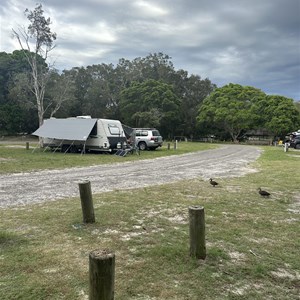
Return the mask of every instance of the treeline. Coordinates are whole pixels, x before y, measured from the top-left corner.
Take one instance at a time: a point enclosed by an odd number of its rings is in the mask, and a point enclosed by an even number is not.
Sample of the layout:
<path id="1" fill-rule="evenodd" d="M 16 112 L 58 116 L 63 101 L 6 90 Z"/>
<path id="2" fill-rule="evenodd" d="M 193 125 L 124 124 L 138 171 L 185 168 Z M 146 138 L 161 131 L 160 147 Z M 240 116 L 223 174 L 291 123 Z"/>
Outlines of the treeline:
<path id="1" fill-rule="evenodd" d="M 190 75 L 184 70 L 175 70 L 169 56 L 162 53 L 151 54 L 144 58 L 137 58 L 131 61 L 124 59 L 120 59 L 118 65 L 106 64 L 95 65 L 84 67 L 77 67 L 61 72 L 49 69 L 44 100 L 45 118 L 54 117 L 60 118 L 81 115 L 89 115 L 93 117 L 118 119 L 127 125 L 136 127 L 157 126 L 165 136 L 180 135 L 190 136 L 195 133 L 197 112 L 202 102 L 216 87 L 209 79 L 203 79 L 199 76 Z M 28 64 L 24 57 L 22 51 L 17 50 L 10 54 L 3 52 L 0 55 L 0 134 L 14 134 L 22 132 L 31 133 L 38 127 L 38 120 L 36 110 L 36 102 L 31 87 Z M 41 59 L 40 64 L 44 63 Z"/>
<path id="2" fill-rule="evenodd" d="M 236 124 L 239 136 L 246 129 L 266 126 L 273 109 L 278 104 L 274 98 L 268 100 L 262 91 L 231 85 L 230 89 L 221 90 L 207 78 L 203 79 L 197 75 L 189 75 L 187 71 L 181 70 L 175 70 L 170 57 L 162 53 L 155 53 L 142 58 L 137 58 L 132 60 L 120 59 L 117 65 L 109 64 L 102 64 L 83 67 L 77 67 L 60 72 L 49 67 L 42 58 L 37 61 L 47 69 L 46 85 L 43 103 L 45 111 L 44 118 L 56 117 L 61 118 L 82 115 L 90 115 L 96 118 L 105 118 L 118 119 L 124 124 L 134 127 L 157 127 L 165 138 L 172 138 L 176 136 L 183 136 L 193 138 L 210 134 L 217 134 L 230 138 L 234 137 L 227 129 Z M 31 133 L 39 127 L 36 102 L 33 92 L 29 66 L 22 51 L 18 50 L 11 53 L 0 52 L 0 135 L 7 135 L 23 133 Z M 280 104 L 284 109 L 276 112 L 276 118 L 282 123 L 287 121 L 281 120 L 282 114 L 288 108 L 289 117 L 292 121 L 281 130 L 289 129 L 295 130 L 299 123 L 299 111 L 295 110 L 293 100 L 280 97 Z M 249 99 L 245 92 L 254 95 L 258 95 L 261 100 L 255 102 L 255 107 L 238 115 L 234 113 L 233 109 L 241 110 L 241 105 L 249 105 Z M 258 119 L 250 116 L 259 114 L 262 107 L 266 117 Z M 236 119 L 232 125 L 229 119 L 239 116 L 240 123 Z M 242 101 L 235 101 L 239 97 L 238 92 L 245 96 Z M 265 107 L 269 102 L 273 105 L 268 111 Z M 227 119 L 226 124 L 222 118 L 222 114 Z M 272 124 L 278 120 L 273 118 Z M 296 112 L 296 118 L 292 115 Z M 248 125 L 243 127 L 243 123 Z M 249 123 L 250 118 L 253 122 Z"/>

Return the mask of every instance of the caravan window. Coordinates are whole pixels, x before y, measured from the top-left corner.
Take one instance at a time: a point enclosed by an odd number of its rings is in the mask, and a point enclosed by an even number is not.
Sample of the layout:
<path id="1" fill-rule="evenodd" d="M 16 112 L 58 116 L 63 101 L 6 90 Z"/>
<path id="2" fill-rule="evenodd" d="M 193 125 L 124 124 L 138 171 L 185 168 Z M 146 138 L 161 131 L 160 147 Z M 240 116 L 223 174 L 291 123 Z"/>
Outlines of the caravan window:
<path id="1" fill-rule="evenodd" d="M 120 135 L 120 130 L 116 125 L 112 124 L 108 124 L 108 128 L 110 133 L 112 134 L 110 135 Z"/>

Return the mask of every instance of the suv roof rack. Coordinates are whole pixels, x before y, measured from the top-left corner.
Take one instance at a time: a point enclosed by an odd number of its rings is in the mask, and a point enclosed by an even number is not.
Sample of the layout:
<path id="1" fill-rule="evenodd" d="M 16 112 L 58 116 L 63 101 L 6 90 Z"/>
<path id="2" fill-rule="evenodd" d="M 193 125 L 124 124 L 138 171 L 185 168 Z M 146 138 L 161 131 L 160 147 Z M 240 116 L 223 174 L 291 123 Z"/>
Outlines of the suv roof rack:
<path id="1" fill-rule="evenodd" d="M 155 128 L 134 128 L 132 129 L 139 130 L 158 130 Z"/>

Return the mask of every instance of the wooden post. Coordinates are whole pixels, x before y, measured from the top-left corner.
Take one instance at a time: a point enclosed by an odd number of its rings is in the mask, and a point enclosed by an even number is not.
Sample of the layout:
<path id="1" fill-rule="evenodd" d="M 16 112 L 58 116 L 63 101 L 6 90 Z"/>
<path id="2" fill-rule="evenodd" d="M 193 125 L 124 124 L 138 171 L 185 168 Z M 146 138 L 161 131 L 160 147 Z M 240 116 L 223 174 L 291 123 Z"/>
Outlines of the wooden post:
<path id="1" fill-rule="evenodd" d="M 115 270 L 115 253 L 110 250 L 107 249 L 103 250 L 95 250 L 89 253 L 89 300 L 114 300 L 114 292 Z"/>
<path id="2" fill-rule="evenodd" d="M 205 259 L 206 257 L 205 233 L 205 219 L 204 208 L 200 206 L 190 206 L 189 209 L 189 219 L 190 241 L 190 256 L 194 256 L 199 259 Z"/>
<path id="3" fill-rule="evenodd" d="M 26 150 L 29 150 L 29 142 L 26 142 Z"/>
<path id="4" fill-rule="evenodd" d="M 170 143 L 167 144 L 167 149 L 170 150 Z"/>
<path id="5" fill-rule="evenodd" d="M 288 143 L 285 143 L 284 146 L 284 152 L 288 152 Z"/>
<path id="6" fill-rule="evenodd" d="M 83 215 L 83 222 L 86 223 L 94 223 L 95 221 L 94 209 L 93 204 L 92 196 L 91 187 L 90 181 L 87 180 L 79 183 L 79 187 L 81 202 L 82 209 Z"/>
<path id="7" fill-rule="evenodd" d="M 174 145 L 174 150 L 178 149 L 177 148 L 177 142 L 178 144 L 177 140 L 175 140 Z"/>

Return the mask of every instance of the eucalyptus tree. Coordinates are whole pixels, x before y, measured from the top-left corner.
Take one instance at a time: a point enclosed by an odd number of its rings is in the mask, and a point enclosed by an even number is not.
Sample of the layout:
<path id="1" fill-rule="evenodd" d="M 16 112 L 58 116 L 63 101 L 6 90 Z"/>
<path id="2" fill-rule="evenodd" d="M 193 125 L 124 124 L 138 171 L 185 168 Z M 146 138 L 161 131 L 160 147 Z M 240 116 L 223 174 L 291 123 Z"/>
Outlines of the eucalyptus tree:
<path id="1" fill-rule="evenodd" d="M 91 86 L 93 81 L 91 76 L 84 67 L 75 67 L 68 71 L 68 75 L 71 79 L 73 84 L 74 84 L 74 101 L 72 101 L 68 107 L 69 107 L 69 115 L 72 116 L 81 115 L 85 115 L 90 114 L 89 108 L 87 104 L 88 99 L 87 98 L 87 94 L 88 90 Z"/>
<path id="2" fill-rule="evenodd" d="M 130 61 L 123 58 L 119 60 L 119 62 L 116 68 L 117 74 L 122 76 L 120 81 L 121 87 L 125 88 L 129 87 L 132 82 L 142 82 L 146 80 L 152 79 L 158 81 L 162 81 L 167 83 L 171 83 L 171 75 L 175 73 L 174 67 L 171 61 L 171 57 L 162 53 L 151 53 L 145 57 L 138 57 Z"/>
<path id="3" fill-rule="evenodd" d="M 47 81 L 49 77 L 49 70 L 46 62 L 50 52 L 55 48 L 54 42 L 56 39 L 56 33 L 51 32 L 50 25 L 51 23 L 50 18 L 45 19 L 43 9 L 41 4 L 37 4 L 36 8 L 32 11 L 26 9 L 25 14 L 30 23 L 27 29 L 24 27 L 19 27 L 17 30 L 13 29 L 13 36 L 17 39 L 22 50 L 30 67 L 30 75 L 31 83 L 30 88 L 36 99 L 37 110 L 38 112 L 39 125 L 42 125 L 45 111 L 44 104 L 44 98 Z M 40 58 L 43 58 L 44 64 L 39 63 Z"/>
<path id="4" fill-rule="evenodd" d="M 55 70 L 50 70 L 50 77 L 47 83 L 47 87 L 45 95 L 45 115 L 51 118 L 58 115 L 66 117 L 69 115 L 67 111 L 72 104 L 75 100 L 75 85 L 74 80 L 69 71 L 65 70 L 61 73 L 59 73 Z"/>
<path id="5" fill-rule="evenodd" d="M 85 69 L 91 79 L 91 83 L 87 89 L 86 98 L 86 105 L 88 106 L 88 110 L 93 114 L 99 117 L 106 118 L 114 118 L 118 119 L 118 98 L 121 88 L 119 84 L 118 78 L 116 75 L 116 70 L 112 64 L 102 64 L 100 65 L 95 65 L 89 66 Z"/>
<path id="6" fill-rule="evenodd" d="M 159 81 L 150 79 L 143 82 L 133 82 L 129 88 L 123 90 L 121 93 L 120 109 L 123 122 L 128 125 L 134 127 L 158 127 L 165 136 L 174 134 L 174 132 L 180 121 L 179 116 L 180 101 L 173 91 L 173 86 Z"/>
<path id="7" fill-rule="evenodd" d="M 133 69 L 136 69 L 135 74 L 139 74 L 140 79 L 136 78 L 135 80 L 141 80 L 139 81 L 151 79 L 158 81 L 162 81 L 167 83 L 171 83 L 171 77 L 175 72 L 173 64 L 169 55 L 160 52 L 158 53 L 151 53 L 147 56 L 143 58 L 137 58 L 132 61 Z"/>
<path id="8" fill-rule="evenodd" d="M 182 70 L 178 70 L 172 77 L 173 87 L 174 85 L 174 91 L 180 100 L 180 115 L 181 121 L 180 126 L 176 129 L 178 130 L 177 134 L 193 138 L 197 130 L 197 119 L 198 111 L 201 105 L 204 100 L 216 87 L 209 79 L 201 79 L 201 77 L 193 74 L 189 76 L 187 71 Z"/>
<path id="9" fill-rule="evenodd" d="M 30 68 L 26 60 L 22 50 L 16 50 L 12 53 L 0 52 L 0 116 L 1 114 L 0 128 L 1 134 L 14 134 L 22 132 L 31 132 L 32 127 L 38 127 L 37 117 L 31 113 L 34 111 L 34 97 L 28 87 L 29 84 L 27 75 L 30 70 Z"/>
<path id="10" fill-rule="evenodd" d="M 181 120 L 177 122 L 176 135 L 184 135 L 192 137 L 196 129 L 196 118 L 199 107 L 203 101 L 216 87 L 216 86 L 207 79 L 202 80 L 200 76 L 196 75 L 189 75 L 187 71 L 181 70 L 176 71 L 171 60 L 171 57 L 160 52 L 151 54 L 143 58 L 139 57 L 131 61 L 123 59 L 119 61 L 119 63 L 116 69 L 117 73 L 120 77 L 120 85 L 127 89 L 133 81 L 141 83 L 150 79 L 171 85 L 173 92 L 179 100 L 180 106 L 180 111 L 177 117 Z M 146 119 L 145 113 L 138 119 Z M 153 115 L 153 113 L 149 113 L 148 115 Z"/>
<path id="11" fill-rule="evenodd" d="M 5 103 L 8 100 L 6 100 L 8 92 L 8 84 L 11 74 L 11 67 L 13 60 L 11 56 L 12 55 L 5 52 L 0 52 L 0 105 Z"/>
<path id="12" fill-rule="evenodd" d="M 8 102 L 9 87 L 11 82 L 16 74 L 23 73 L 27 73 L 30 69 L 28 64 L 24 56 L 24 51 L 16 50 L 12 53 L 0 52 L 0 104 Z"/>

